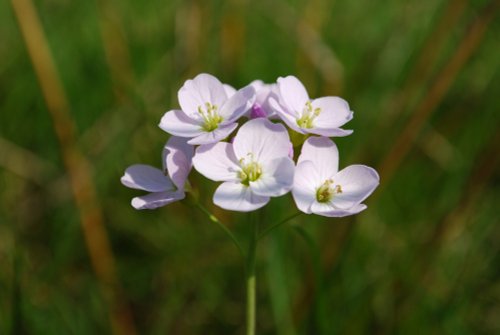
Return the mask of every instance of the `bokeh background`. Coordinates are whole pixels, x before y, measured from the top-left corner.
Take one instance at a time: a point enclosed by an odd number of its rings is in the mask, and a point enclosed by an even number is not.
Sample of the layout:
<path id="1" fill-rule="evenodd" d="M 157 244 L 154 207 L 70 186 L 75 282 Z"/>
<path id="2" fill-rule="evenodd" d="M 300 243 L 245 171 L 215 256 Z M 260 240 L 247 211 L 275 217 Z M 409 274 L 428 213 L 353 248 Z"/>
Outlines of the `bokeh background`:
<path id="1" fill-rule="evenodd" d="M 326 0 L 225 1 L 9 0 L 0 3 L 0 334 L 242 334 L 244 327 L 244 273 L 238 252 L 224 234 L 186 201 L 152 211 L 134 211 L 129 200 L 141 192 L 124 188 L 118 180 L 127 166 L 136 163 L 159 165 L 161 150 L 168 136 L 156 126 L 164 112 L 177 106 L 177 91 L 185 80 L 203 71 L 239 88 L 258 78 L 273 83 L 277 77 L 292 74 L 302 79 L 312 97 L 337 94 L 349 102 L 356 115 L 346 128 L 355 130 L 352 136 L 337 139 L 343 167 L 356 163 L 374 166 L 381 174 L 381 185 L 366 202 L 369 209 L 354 218 L 334 219 L 302 215 L 261 242 L 258 263 L 258 334 L 500 334 L 500 231 L 499 144 L 500 42 L 499 1 L 491 0 L 330 1 Z M 222 211 L 210 204 L 215 184 L 193 173 L 190 179 L 205 204 L 245 243 L 250 230 L 247 215 Z M 265 207 L 263 227 L 296 211 L 289 194 Z"/>

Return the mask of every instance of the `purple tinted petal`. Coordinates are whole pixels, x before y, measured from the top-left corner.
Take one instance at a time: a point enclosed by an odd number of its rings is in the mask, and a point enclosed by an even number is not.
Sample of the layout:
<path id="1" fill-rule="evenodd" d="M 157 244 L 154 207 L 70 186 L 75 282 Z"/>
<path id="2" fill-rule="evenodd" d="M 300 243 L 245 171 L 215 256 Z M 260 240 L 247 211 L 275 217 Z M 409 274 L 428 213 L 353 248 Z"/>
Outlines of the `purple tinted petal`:
<path id="1" fill-rule="evenodd" d="M 183 111 L 192 118 L 195 118 L 199 115 L 198 110 L 199 106 L 204 108 L 206 103 L 218 106 L 220 108 L 228 98 L 223 84 L 215 77 L 209 74 L 202 73 L 191 80 L 187 80 L 179 91 L 178 94 L 179 103 Z"/>
<path id="2" fill-rule="evenodd" d="M 228 98 L 232 97 L 237 91 L 237 90 L 230 85 L 226 84 L 223 84 L 224 89 Z"/>
<path id="3" fill-rule="evenodd" d="M 282 100 L 289 109 L 299 113 L 304 109 L 306 102 L 310 99 L 305 88 L 301 82 L 297 78 L 293 76 L 288 76 L 284 78 L 278 78 L 278 82 L 279 90 Z"/>
<path id="4" fill-rule="evenodd" d="M 262 99 L 261 105 L 268 118 L 275 118 L 273 119 L 279 118 L 274 111 L 271 105 L 270 104 L 270 100 L 273 99 L 279 102 L 281 98 L 279 93 L 279 89 L 277 84 L 270 84 L 266 86 L 264 90 L 267 91 L 267 95 L 263 98 L 262 98 L 262 94 L 260 94 L 260 99 Z"/>
<path id="5" fill-rule="evenodd" d="M 297 132 L 304 134 L 304 130 L 300 128 L 297 124 L 297 120 L 296 116 L 293 115 L 288 112 L 286 112 L 280 104 L 275 99 L 271 98 L 269 102 L 269 103 L 273 110 L 279 117 L 282 120 L 292 129 Z"/>
<path id="6" fill-rule="evenodd" d="M 234 154 L 231 143 L 220 142 L 215 144 L 203 145 L 197 148 L 196 153 L 193 159 L 193 163 L 196 170 L 201 174 L 207 178 L 216 181 L 238 181 L 238 171 L 241 170 L 237 159 Z"/>
<path id="7" fill-rule="evenodd" d="M 240 183 L 234 182 L 224 182 L 216 190 L 213 198 L 214 204 L 224 209 L 243 212 L 253 211 L 264 206 L 269 202 L 270 198 L 263 196 L 259 196 L 253 193 L 250 188 Z"/>
<path id="8" fill-rule="evenodd" d="M 250 86 L 246 86 L 238 91 L 229 99 L 223 104 L 219 111 L 219 115 L 224 119 L 223 123 L 230 123 L 235 121 L 246 112 L 250 109 L 254 102 L 255 98 L 255 92 L 254 88 Z"/>
<path id="9" fill-rule="evenodd" d="M 188 144 L 195 145 L 212 144 L 221 141 L 227 137 L 237 128 L 238 124 L 236 123 L 230 123 L 232 124 L 219 125 L 218 128 L 210 132 L 204 132 L 200 135 L 188 141 Z"/>
<path id="10" fill-rule="evenodd" d="M 343 217 L 357 214 L 367 208 L 367 206 L 363 204 L 359 204 L 349 209 L 339 209 L 334 206 L 330 203 L 320 203 L 316 202 L 312 204 L 311 209 L 312 213 L 328 217 Z"/>
<path id="11" fill-rule="evenodd" d="M 318 116 L 314 118 L 313 125 L 315 126 L 311 129 L 308 129 L 308 132 L 329 137 L 334 136 L 338 137 L 350 135 L 353 130 L 346 130 L 339 128 L 353 118 L 353 113 L 350 109 L 348 103 L 344 100 L 338 97 L 324 97 L 313 100 L 312 103 L 313 108 L 320 108 L 321 110 Z"/>
<path id="12" fill-rule="evenodd" d="M 333 177 L 334 181 L 334 184 L 339 184 L 342 189 L 342 193 L 336 194 L 332 200 L 332 202 L 336 207 L 344 209 L 349 209 L 365 200 L 375 189 L 379 184 L 379 177 L 377 172 L 373 168 L 362 165 L 352 165 L 340 171 Z"/>
<path id="13" fill-rule="evenodd" d="M 184 186 L 188 176 L 192 167 L 192 158 L 194 155 L 194 146 L 187 144 L 187 139 L 179 137 L 172 136 L 167 142 L 164 148 L 164 162 L 167 171 L 172 181 L 179 190 L 184 190 Z"/>
<path id="14" fill-rule="evenodd" d="M 130 188 L 138 189 L 150 192 L 160 192 L 174 189 L 172 183 L 166 175 L 160 170 L 156 168 L 146 165 L 140 164 L 136 164 L 131 166 L 127 168 L 124 174 L 121 179 L 122 184 Z"/>
<path id="15" fill-rule="evenodd" d="M 180 110 L 173 110 L 165 113 L 160 122 L 159 127 L 163 130 L 173 135 L 183 137 L 194 137 L 198 136 L 204 132 L 201 125 L 203 124 L 199 122 L 190 118 Z"/>
<path id="16" fill-rule="evenodd" d="M 145 209 L 155 209 L 159 207 L 164 206 L 171 203 L 176 201 L 181 200 L 185 197 L 185 193 L 181 191 L 174 192 L 164 192 L 152 193 L 142 196 L 133 198 L 131 203 L 133 207 L 140 210 Z"/>
<path id="17" fill-rule="evenodd" d="M 248 159 L 251 155 L 254 160 L 262 164 L 273 159 L 288 156 L 290 144 L 290 139 L 285 127 L 281 124 L 275 124 L 264 118 L 257 118 L 246 122 L 239 130 L 233 141 L 233 146 L 235 154 L 238 159 Z"/>
<path id="18" fill-rule="evenodd" d="M 250 119 L 252 119 L 262 117 L 267 117 L 266 113 L 258 103 L 256 103 L 252 106 L 250 114 Z"/>
<path id="19" fill-rule="evenodd" d="M 263 196 L 269 196 L 274 197 L 283 195 L 287 193 L 292 189 L 295 166 L 294 162 L 288 157 L 281 157 L 273 160 L 262 165 L 262 175 L 255 181 L 250 183 L 251 190 L 256 194 Z"/>
<path id="20" fill-rule="evenodd" d="M 306 132 L 322 136 L 329 137 L 342 137 L 347 136 L 353 133 L 353 130 L 345 130 L 341 128 L 325 128 L 316 127 L 308 129 L 304 129 Z"/>
<path id="21" fill-rule="evenodd" d="M 314 201 L 316 203 L 316 190 L 323 182 L 313 163 L 310 161 L 304 161 L 299 163 L 295 169 L 294 182 L 292 192 L 294 200 L 299 210 L 306 213 L 311 213 L 310 207 Z"/>
<path id="22" fill-rule="evenodd" d="M 336 128 L 340 127 L 352 119 L 353 114 L 349 107 L 348 103 L 344 100 L 338 97 L 323 97 L 313 100 L 312 103 L 313 109 L 317 108 L 321 108 L 321 111 L 314 121 L 315 124 L 324 128 L 330 127 L 331 128 Z"/>
<path id="23" fill-rule="evenodd" d="M 278 88 L 276 84 L 266 84 L 259 80 L 254 80 L 250 85 L 255 89 L 256 93 L 256 98 L 251 110 L 246 114 L 247 118 L 251 119 L 259 117 L 276 117 L 274 111 L 270 105 L 269 100 L 271 97 L 279 101 L 279 94 L 277 94 Z"/>
<path id="24" fill-rule="evenodd" d="M 311 161 L 319 173 L 320 177 L 322 183 L 336 174 L 338 170 L 338 162 L 339 156 L 337 147 L 333 141 L 325 137 L 309 137 L 304 143 L 302 147 L 301 153 L 298 159 L 299 164 L 304 161 Z"/>

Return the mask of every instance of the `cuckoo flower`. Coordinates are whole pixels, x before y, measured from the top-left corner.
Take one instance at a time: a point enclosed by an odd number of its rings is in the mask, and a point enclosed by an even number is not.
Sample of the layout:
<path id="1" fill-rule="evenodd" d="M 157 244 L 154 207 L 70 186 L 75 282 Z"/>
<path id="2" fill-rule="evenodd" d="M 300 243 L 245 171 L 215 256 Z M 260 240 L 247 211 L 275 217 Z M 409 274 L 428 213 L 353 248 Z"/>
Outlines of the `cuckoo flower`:
<path id="1" fill-rule="evenodd" d="M 256 97 L 255 101 L 247 115 L 251 119 L 260 117 L 271 118 L 276 117 L 276 114 L 270 105 L 270 99 L 272 98 L 279 101 L 279 95 L 278 88 L 277 84 L 266 84 L 260 80 L 256 80 L 249 84 L 255 89 L 256 93 Z"/>
<path id="2" fill-rule="evenodd" d="M 185 198 L 185 185 L 189 173 L 192 167 L 192 158 L 194 154 L 194 147 L 186 143 L 186 139 L 172 136 L 168 141 L 163 149 L 162 160 L 162 170 L 153 167 L 148 165 L 139 164 L 133 165 L 126 169 L 125 173 L 121 179 L 122 184 L 131 188 L 143 190 L 151 193 L 143 196 L 132 198 L 132 206 L 137 209 L 154 209 Z"/>
<path id="3" fill-rule="evenodd" d="M 331 96 L 314 99 L 310 99 L 305 88 L 299 80 L 293 76 L 288 76 L 284 78 L 280 77 L 278 81 L 280 100 L 275 99 L 271 99 L 270 103 L 272 107 L 287 125 L 294 130 L 303 134 L 310 133 L 329 137 L 334 136 L 346 136 L 352 133 L 352 130 L 346 130 L 339 128 L 352 119 L 353 113 L 350 109 L 348 103 L 344 100 L 338 97 Z"/>
<path id="4" fill-rule="evenodd" d="M 194 145 L 215 143 L 225 138 L 237 128 L 237 119 L 247 111 L 253 104 L 255 97 L 255 91 L 253 87 L 248 86 L 234 93 L 228 85 L 224 86 L 218 79 L 211 75 L 207 74 L 200 74 L 193 79 L 186 81 L 178 93 L 178 98 L 181 110 L 172 110 L 168 112 L 163 116 L 159 125 L 161 129 L 173 135 L 183 137 L 190 138 L 189 144 Z"/>
<path id="5" fill-rule="evenodd" d="M 280 196 L 290 191 L 293 183 L 294 163 L 288 155 L 291 144 L 288 134 L 284 126 L 280 124 L 275 124 L 264 118 L 257 118 L 246 122 L 238 131 L 232 143 L 221 142 L 209 145 L 203 145 L 197 148 L 196 153 L 193 159 L 193 164 L 196 170 L 209 179 L 224 182 L 216 189 L 213 200 L 215 204 L 225 209 L 245 212 L 255 210 L 265 205 L 270 201 L 270 197 Z"/>
<path id="6" fill-rule="evenodd" d="M 369 196 L 379 184 L 379 177 L 375 169 L 362 165 L 351 165 L 338 172 L 338 151 L 336 145 L 327 137 L 310 137 L 304 143 L 297 163 L 292 194 L 298 209 L 308 214 L 312 213 L 330 217 L 341 217 L 359 213 L 367 207 L 361 202 Z"/>

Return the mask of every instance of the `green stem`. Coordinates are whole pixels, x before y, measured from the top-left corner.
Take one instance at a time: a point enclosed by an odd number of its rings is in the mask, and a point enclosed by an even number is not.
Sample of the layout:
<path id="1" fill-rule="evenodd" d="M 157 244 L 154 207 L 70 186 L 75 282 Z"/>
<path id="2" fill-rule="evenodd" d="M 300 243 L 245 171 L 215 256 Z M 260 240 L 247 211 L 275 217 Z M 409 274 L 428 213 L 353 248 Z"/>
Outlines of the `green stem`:
<path id="1" fill-rule="evenodd" d="M 253 221 L 253 231 L 249 245 L 247 264 L 246 280 L 247 298 L 246 312 L 247 322 L 246 335 L 255 335 L 256 321 L 256 275 L 255 270 L 256 258 L 256 254 L 258 238 L 258 221 L 256 213 L 252 213 Z"/>
<path id="2" fill-rule="evenodd" d="M 219 226 L 227 235 L 238 249 L 243 258 L 245 254 L 241 245 L 238 241 L 234 235 L 225 225 L 221 223 L 217 217 L 211 213 L 211 212 L 198 202 L 196 202 L 196 206 L 203 212 L 206 214 L 210 221 L 211 221 Z"/>
<path id="3" fill-rule="evenodd" d="M 268 234 L 275 229 L 289 221 L 302 214 L 302 212 L 297 212 L 290 216 L 277 223 L 274 224 L 267 228 L 259 235 L 257 239 L 259 240 L 266 236 Z"/>

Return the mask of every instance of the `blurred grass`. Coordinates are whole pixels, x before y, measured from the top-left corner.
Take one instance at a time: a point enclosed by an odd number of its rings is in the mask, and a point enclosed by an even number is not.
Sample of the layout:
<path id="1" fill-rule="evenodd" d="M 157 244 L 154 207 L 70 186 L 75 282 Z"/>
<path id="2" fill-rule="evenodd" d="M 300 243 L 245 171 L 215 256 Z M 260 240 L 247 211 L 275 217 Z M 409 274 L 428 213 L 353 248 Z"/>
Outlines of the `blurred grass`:
<path id="1" fill-rule="evenodd" d="M 125 168 L 133 163 L 160 164 L 160 151 L 168 136 L 156 126 L 164 111 L 177 106 L 176 94 L 183 81 L 201 72 L 209 72 L 236 87 L 258 78 L 271 82 L 281 75 L 295 74 L 303 80 L 312 96 L 337 94 L 347 99 L 355 113 L 352 136 L 338 139 L 342 168 L 356 162 L 386 168 L 381 187 L 367 202 L 369 209 L 356 217 L 334 220 L 303 215 L 264 240 L 258 259 L 258 329 L 260 334 L 423 334 L 494 334 L 500 332 L 499 230 L 498 118 L 499 64 L 498 1 L 387 1 L 382 4 L 368 1 L 180 1 L 160 2 L 43 0 L 34 2 L 67 97 L 70 120 L 75 124 L 75 147 L 88 162 L 105 226 L 111 244 L 125 300 L 129 306 L 139 334 L 241 334 L 244 320 L 243 272 L 235 247 L 197 211 L 178 203 L 152 212 L 136 212 L 129 201 L 137 192 L 124 188 L 118 181 Z M 71 190 L 71 182 L 58 138 L 11 4 L 0 1 L 0 250 L 0 334 L 111 334 L 110 316 L 114 313 L 93 271 L 80 224 L 80 215 Z M 211 209 L 243 239 L 249 231 L 245 215 Z M 290 213 L 291 196 L 273 200 L 265 212 L 270 223 Z M 215 185 L 193 172 L 192 181 L 208 205 Z"/>

